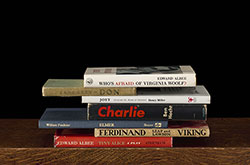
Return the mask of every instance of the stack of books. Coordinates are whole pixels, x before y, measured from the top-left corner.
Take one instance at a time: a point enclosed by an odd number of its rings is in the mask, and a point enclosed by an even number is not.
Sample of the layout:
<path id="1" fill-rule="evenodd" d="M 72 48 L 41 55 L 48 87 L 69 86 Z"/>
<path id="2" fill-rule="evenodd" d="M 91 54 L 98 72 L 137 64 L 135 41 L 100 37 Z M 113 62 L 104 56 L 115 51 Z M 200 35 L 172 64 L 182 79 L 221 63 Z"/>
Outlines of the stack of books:
<path id="1" fill-rule="evenodd" d="M 68 97 L 82 96 L 82 103 L 87 103 L 87 107 L 77 108 L 47 108 L 39 121 L 39 128 L 52 128 L 57 129 L 54 138 L 54 147 L 173 147 L 173 138 L 184 137 L 209 137 L 210 133 L 209 128 L 206 122 L 207 118 L 207 104 L 210 104 L 210 96 L 204 86 L 200 85 L 196 85 L 196 75 L 191 66 L 154 66 L 150 67 L 119 67 L 97 68 L 87 68 L 83 79 L 49 79 L 44 85 L 42 89 L 43 96 Z"/>

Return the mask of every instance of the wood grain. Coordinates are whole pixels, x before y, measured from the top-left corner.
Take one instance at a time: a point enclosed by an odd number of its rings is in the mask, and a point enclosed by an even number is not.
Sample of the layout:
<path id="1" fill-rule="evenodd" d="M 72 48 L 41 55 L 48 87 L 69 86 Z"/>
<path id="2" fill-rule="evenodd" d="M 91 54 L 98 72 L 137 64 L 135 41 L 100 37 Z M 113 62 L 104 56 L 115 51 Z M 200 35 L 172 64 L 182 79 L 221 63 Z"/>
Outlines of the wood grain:
<path id="1" fill-rule="evenodd" d="M 6 119 L 0 120 L 0 160 L 1 164 L 70 164 L 155 164 L 165 164 L 166 162 L 169 164 L 250 164 L 250 118 L 210 118 L 208 121 L 211 133 L 211 137 L 207 138 L 174 138 L 174 148 L 52 148 L 53 144 L 53 135 L 55 130 L 51 129 L 38 129 L 37 126 L 38 119 Z"/>
<path id="2" fill-rule="evenodd" d="M 24 164 L 32 164 L 30 163 L 39 164 L 67 164 L 71 163 L 80 164 L 144 164 L 163 164 L 166 162 L 169 164 L 200 164 L 204 163 L 209 164 L 221 164 L 225 163 L 232 164 L 250 164 L 250 147 L 244 148 L 212 148 L 188 148 L 156 149 L 114 149 L 102 148 L 98 149 L 96 148 L 88 149 L 78 148 L 80 149 L 68 148 L 61 149 L 49 148 L 4 148 L 0 150 L 0 158 L 1 164 L 13 163 Z"/>

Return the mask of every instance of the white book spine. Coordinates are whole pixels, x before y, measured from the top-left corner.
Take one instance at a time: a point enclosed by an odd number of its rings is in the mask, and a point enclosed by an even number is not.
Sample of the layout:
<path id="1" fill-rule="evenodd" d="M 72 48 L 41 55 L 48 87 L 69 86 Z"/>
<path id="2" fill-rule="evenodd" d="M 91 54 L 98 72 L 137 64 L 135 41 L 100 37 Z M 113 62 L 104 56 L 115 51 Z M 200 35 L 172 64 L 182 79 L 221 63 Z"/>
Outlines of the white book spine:
<path id="1" fill-rule="evenodd" d="M 143 75 L 118 75 L 114 74 L 106 75 L 105 74 L 99 75 L 95 75 L 87 74 L 89 75 L 84 75 L 84 86 L 87 87 L 191 87 L 196 86 L 196 78 L 195 74 L 177 74 L 157 75 L 153 74 Z"/>
<path id="2" fill-rule="evenodd" d="M 144 104 L 210 104 L 210 96 L 114 96 L 100 96 L 102 97 L 96 96 L 82 96 L 82 103 L 125 103 Z"/>

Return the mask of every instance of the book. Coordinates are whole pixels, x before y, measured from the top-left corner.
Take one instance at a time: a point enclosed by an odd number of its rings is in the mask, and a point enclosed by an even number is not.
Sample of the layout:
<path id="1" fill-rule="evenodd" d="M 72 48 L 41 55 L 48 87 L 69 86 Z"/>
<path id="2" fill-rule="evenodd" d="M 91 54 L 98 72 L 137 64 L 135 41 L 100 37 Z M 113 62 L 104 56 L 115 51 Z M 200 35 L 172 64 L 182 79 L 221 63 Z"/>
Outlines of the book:
<path id="1" fill-rule="evenodd" d="M 136 88 L 129 87 L 117 88 L 112 87 L 108 88 L 88 88 L 84 87 L 84 80 L 82 79 L 48 79 L 46 83 L 43 85 L 42 90 L 42 95 L 45 96 L 59 96 L 63 97 L 78 96 L 113 96 L 128 95 L 126 96 L 132 95 L 136 95 Z"/>
<path id="2" fill-rule="evenodd" d="M 196 85 L 196 75 L 194 71 L 191 66 L 149 66 L 145 67 L 102 67 L 92 68 L 88 67 L 84 74 L 84 83 L 85 87 L 191 87 Z"/>
<path id="3" fill-rule="evenodd" d="M 185 87 L 179 88 L 173 88 L 175 87 L 167 88 L 138 88 L 137 91 L 137 95 L 135 96 L 82 96 L 82 103 L 126 103 L 133 104 L 131 103 L 140 104 L 149 104 L 147 103 L 156 104 L 210 104 L 210 96 L 208 92 L 204 86 L 198 85 L 199 86 L 184 88 Z"/>
<path id="4" fill-rule="evenodd" d="M 55 128 L 59 129 L 68 128 L 167 128 L 168 124 L 168 121 L 160 121 L 162 120 L 154 121 L 142 121 L 144 120 L 136 121 L 128 121 L 108 120 L 110 121 L 104 120 L 87 120 L 87 109 L 85 108 L 47 108 L 41 117 L 38 123 L 38 127 L 41 128 Z"/>
<path id="5" fill-rule="evenodd" d="M 80 147 L 84 148 L 91 147 L 96 147 L 94 148 L 103 147 L 101 148 L 107 147 L 111 148 L 116 147 L 120 147 L 118 148 L 125 147 L 156 147 L 173 147 L 172 137 L 152 137 L 154 138 L 146 137 L 126 137 L 122 138 L 112 137 L 100 137 L 98 138 L 94 137 L 92 132 L 88 130 L 67 129 L 62 129 L 64 130 L 57 130 L 54 136 L 54 146 L 55 148 L 64 147 Z"/>
<path id="6" fill-rule="evenodd" d="M 184 121 L 184 120 L 188 121 L 197 120 L 206 120 L 207 118 L 207 107 L 206 105 L 196 104 L 88 104 L 88 120 L 134 120 L 132 121 L 138 120 L 136 121 L 143 120 L 179 120 Z"/>
<path id="7" fill-rule="evenodd" d="M 183 121 L 175 122 L 171 121 L 173 122 L 169 122 L 168 128 L 163 128 L 165 129 L 159 128 L 156 129 L 152 128 L 135 128 L 137 129 L 130 128 L 126 128 L 122 129 L 118 128 L 95 128 L 95 137 L 209 137 L 210 133 L 209 127 L 205 121 Z"/>

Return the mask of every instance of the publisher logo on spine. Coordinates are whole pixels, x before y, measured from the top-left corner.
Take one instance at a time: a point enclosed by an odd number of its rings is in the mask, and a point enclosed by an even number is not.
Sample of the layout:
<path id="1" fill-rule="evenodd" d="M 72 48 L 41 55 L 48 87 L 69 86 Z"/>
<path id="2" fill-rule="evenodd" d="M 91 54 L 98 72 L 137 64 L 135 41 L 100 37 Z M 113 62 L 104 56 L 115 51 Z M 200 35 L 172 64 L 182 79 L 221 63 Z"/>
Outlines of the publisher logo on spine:
<path id="1" fill-rule="evenodd" d="M 196 102 L 196 98 L 192 97 L 188 97 L 188 103 L 191 103 Z"/>
<path id="2" fill-rule="evenodd" d="M 89 78 L 86 79 L 86 84 L 91 85 L 93 83 L 93 79 Z"/>
<path id="3" fill-rule="evenodd" d="M 162 127 L 162 123 L 155 123 L 155 127 Z"/>

